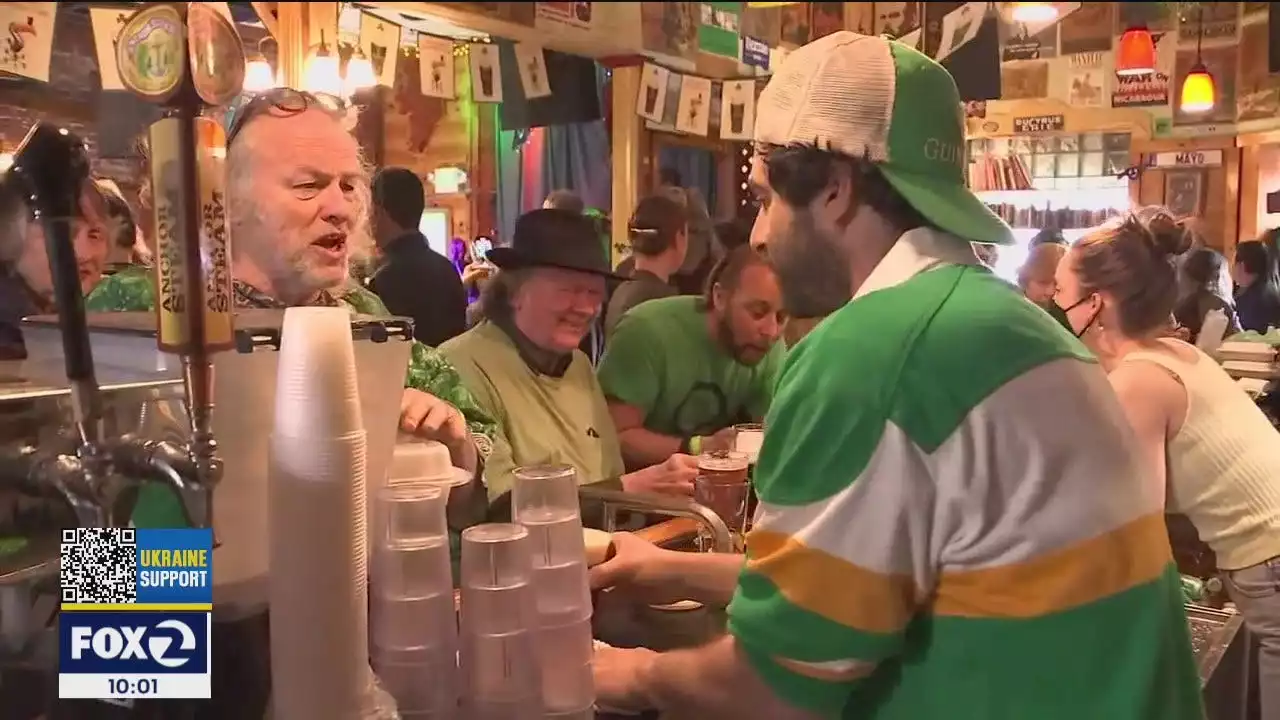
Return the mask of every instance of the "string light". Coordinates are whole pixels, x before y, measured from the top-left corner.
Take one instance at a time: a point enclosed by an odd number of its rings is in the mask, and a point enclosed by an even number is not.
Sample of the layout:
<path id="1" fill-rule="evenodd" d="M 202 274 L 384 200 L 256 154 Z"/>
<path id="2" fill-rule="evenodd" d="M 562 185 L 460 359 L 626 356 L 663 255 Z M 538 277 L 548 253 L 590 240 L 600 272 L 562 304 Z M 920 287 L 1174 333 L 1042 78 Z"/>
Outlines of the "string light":
<path id="1" fill-rule="evenodd" d="M 339 60 L 336 54 L 330 52 L 322 29 L 320 42 L 307 60 L 304 71 L 303 90 L 313 93 L 330 95 L 337 97 L 341 96 L 343 92 L 343 79 L 340 73 Z"/>
<path id="2" fill-rule="evenodd" d="M 243 85 L 244 91 L 252 93 L 264 92 L 279 86 L 279 80 L 263 49 L 264 44 L 272 38 L 266 37 L 259 41 L 257 51 L 251 60 L 247 63 Z"/>
<path id="3" fill-rule="evenodd" d="M 1014 2 L 1012 10 L 1012 19 L 1017 23 L 1032 23 L 1051 22 L 1059 17 L 1059 10 L 1052 2 Z"/>
<path id="4" fill-rule="evenodd" d="M 348 98 L 353 98 L 358 92 L 377 86 L 378 80 L 371 62 L 362 49 L 356 47 L 348 62 L 343 83 L 344 94 Z"/>

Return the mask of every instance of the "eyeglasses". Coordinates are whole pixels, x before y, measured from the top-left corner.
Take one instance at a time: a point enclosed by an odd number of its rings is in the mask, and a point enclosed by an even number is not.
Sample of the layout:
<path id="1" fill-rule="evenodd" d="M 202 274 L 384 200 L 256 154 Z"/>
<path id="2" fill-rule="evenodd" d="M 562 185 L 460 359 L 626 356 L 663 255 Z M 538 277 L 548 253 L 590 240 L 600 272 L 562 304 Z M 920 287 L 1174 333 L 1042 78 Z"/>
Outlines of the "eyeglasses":
<path id="1" fill-rule="evenodd" d="M 228 147 L 234 139 L 252 119 L 265 114 L 271 114 L 277 117 L 287 117 L 299 114 L 314 106 L 331 113 L 343 110 L 344 104 L 341 99 L 327 94 L 316 94 L 289 88 L 276 88 L 252 95 L 242 95 L 228 110 L 225 122 L 227 143 Z"/>

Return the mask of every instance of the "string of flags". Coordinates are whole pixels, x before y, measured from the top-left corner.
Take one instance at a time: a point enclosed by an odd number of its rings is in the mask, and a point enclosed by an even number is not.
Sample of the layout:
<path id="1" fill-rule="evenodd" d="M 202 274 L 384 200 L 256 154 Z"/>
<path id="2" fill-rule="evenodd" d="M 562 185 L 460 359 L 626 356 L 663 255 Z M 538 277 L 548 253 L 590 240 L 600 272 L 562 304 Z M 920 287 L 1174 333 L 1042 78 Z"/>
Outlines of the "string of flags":
<path id="1" fill-rule="evenodd" d="M 459 99 L 457 62 L 467 62 L 472 101 L 480 103 L 503 103 L 503 56 L 498 45 L 487 40 L 465 41 L 417 32 L 415 44 L 402 48 L 403 26 L 360 10 L 358 39 L 353 44 L 370 60 L 379 85 L 394 86 L 399 55 L 417 50 L 421 92 L 426 96 L 450 101 Z M 673 70 L 654 62 L 643 64 L 636 112 L 656 129 L 706 137 L 714 133 L 724 140 L 750 141 L 759 86 L 756 78 L 716 80 Z M 103 88 L 109 90 L 121 89 L 113 48 L 123 21 L 133 12 L 131 8 L 95 7 L 90 14 Z M 513 43 L 513 56 L 523 93 L 526 99 L 545 98 L 555 93 L 548 76 L 544 49 L 535 43 Z M 43 48 L 43 62 L 30 62 L 31 58 L 0 58 L 0 68 L 48 81 L 48 48 Z M 47 32 L 39 34 L 50 37 L 56 3 L 15 3 L 23 13 L 31 13 Z M 23 60 L 30 66 L 18 67 Z"/>
<path id="2" fill-rule="evenodd" d="M 677 132 L 704 137 L 710 135 L 713 124 L 720 139 L 735 141 L 750 141 L 754 125 L 758 85 L 757 79 L 749 78 L 714 81 L 708 78 L 679 73 L 655 63 L 645 63 L 642 68 L 640 85 L 636 102 L 636 114 L 663 129 L 673 129 Z"/>

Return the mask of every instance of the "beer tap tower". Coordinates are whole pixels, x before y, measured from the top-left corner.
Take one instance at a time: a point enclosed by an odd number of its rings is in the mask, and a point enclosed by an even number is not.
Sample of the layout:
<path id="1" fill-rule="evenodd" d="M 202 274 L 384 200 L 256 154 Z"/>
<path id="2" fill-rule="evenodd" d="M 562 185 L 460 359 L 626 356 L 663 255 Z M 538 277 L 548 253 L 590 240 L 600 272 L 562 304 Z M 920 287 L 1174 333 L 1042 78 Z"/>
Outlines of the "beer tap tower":
<path id="1" fill-rule="evenodd" d="M 126 22 L 117 40 L 116 57 L 123 86 L 137 96 L 165 107 L 165 115 L 148 128 L 152 193 L 152 234 L 156 243 L 155 281 L 158 345 L 162 351 L 180 355 L 191 430 L 190 457 L 204 505 L 198 512 L 212 526 L 212 491 L 223 473 L 212 431 L 214 369 L 213 354 L 234 347 L 230 243 L 227 227 L 225 183 L 226 136 L 221 123 L 204 115 L 207 108 L 229 105 L 241 92 L 245 69 L 243 46 L 233 24 L 210 3 L 148 3 Z"/>

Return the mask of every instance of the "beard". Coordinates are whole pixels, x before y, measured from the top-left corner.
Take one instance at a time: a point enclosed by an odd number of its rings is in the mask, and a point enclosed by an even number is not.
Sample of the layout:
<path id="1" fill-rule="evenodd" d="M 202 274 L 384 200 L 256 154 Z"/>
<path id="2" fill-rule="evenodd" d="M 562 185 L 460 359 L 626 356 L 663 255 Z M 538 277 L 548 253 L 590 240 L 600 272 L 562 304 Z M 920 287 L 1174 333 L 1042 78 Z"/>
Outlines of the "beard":
<path id="1" fill-rule="evenodd" d="M 809 213 L 798 211 L 783 238 L 771 239 L 768 245 L 768 253 L 779 279 L 785 310 L 794 317 L 805 318 L 824 317 L 839 309 L 853 297 L 847 259 L 836 243 L 836 238 L 827 236 L 817 227 Z"/>
<path id="2" fill-rule="evenodd" d="M 304 242 L 300 231 L 285 226 L 272 217 L 268 209 L 257 207 L 255 202 L 250 210 L 232 215 L 229 229 L 242 255 L 270 279 L 276 299 L 288 305 L 305 304 L 321 292 L 339 287 L 345 282 L 349 268 L 349 255 L 340 272 L 330 268 L 317 268 L 307 255 L 310 245 Z"/>

